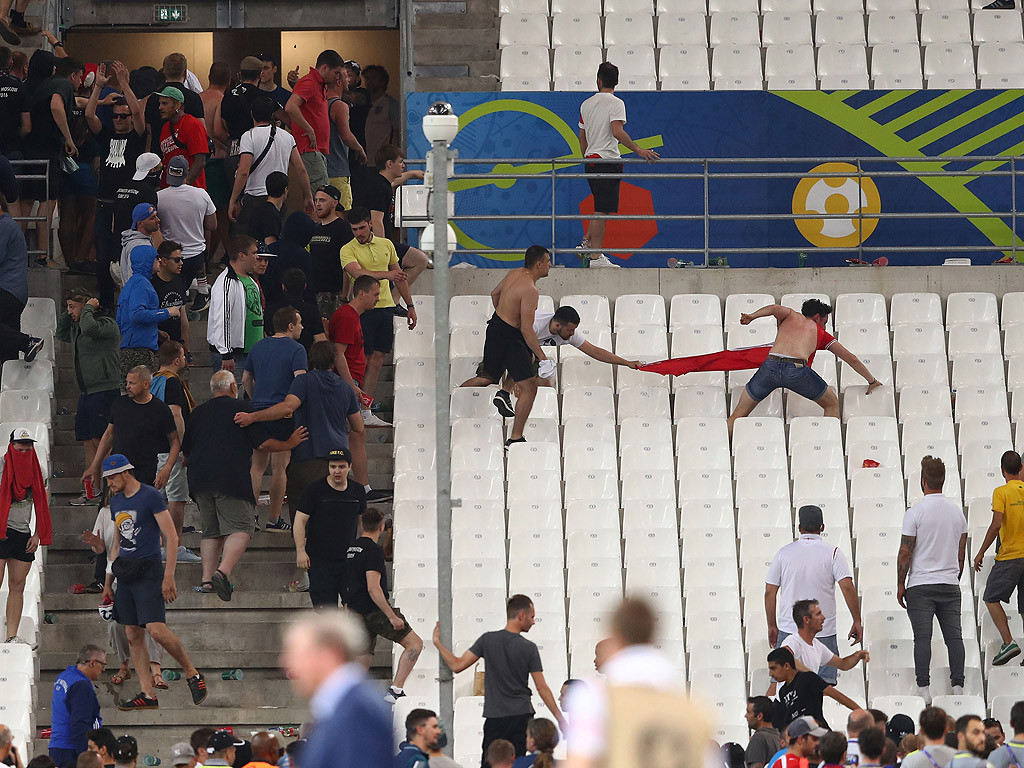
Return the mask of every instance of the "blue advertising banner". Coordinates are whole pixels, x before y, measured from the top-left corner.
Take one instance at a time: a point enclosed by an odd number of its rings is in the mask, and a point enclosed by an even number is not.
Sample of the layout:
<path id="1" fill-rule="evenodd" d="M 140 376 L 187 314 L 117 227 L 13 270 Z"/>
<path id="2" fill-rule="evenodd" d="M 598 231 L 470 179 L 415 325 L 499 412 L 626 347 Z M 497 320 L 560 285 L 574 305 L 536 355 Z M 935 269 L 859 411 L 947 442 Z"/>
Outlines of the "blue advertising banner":
<path id="1" fill-rule="evenodd" d="M 970 256 L 974 263 L 990 263 L 1005 255 L 1000 251 L 949 253 L 949 246 L 1012 247 L 1014 219 L 1010 215 L 987 218 L 907 219 L 872 218 L 874 213 L 1010 213 L 1014 201 L 1010 176 L 973 176 L 985 171 L 1009 172 L 1012 158 L 1024 151 L 1024 91 L 965 90 L 955 91 L 634 92 L 619 94 L 628 108 L 626 130 L 639 145 L 671 158 L 812 158 L 790 164 L 711 162 L 709 212 L 740 217 L 710 222 L 709 245 L 713 248 L 787 248 L 788 252 L 727 254 L 729 266 L 835 266 L 856 252 L 815 252 L 814 247 L 928 247 L 922 252 L 871 253 L 871 259 L 883 255 L 894 265 L 937 264 L 950 255 Z M 560 158 L 557 168 L 564 173 L 583 173 L 578 137 L 579 108 L 587 93 L 411 93 L 407 98 L 409 157 L 422 158 L 429 147 L 419 125 L 426 110 L 435 101 L 448 101 L 460 118 L 460 131 L 453 145 L 462 158 Z M 535 221 L 461 221 L 456 228 L 461 248 L 495 250 L 485 255 L 458 253 L 455 259 L 483 267 L 512 266 L 530 243 L 552 243 L 551 202 L 559 215 L 584 215 L 593 211 L 593 201 L 585 178 L 556 178 L 552 195 L 551 163 L 507 164 L 458 165 L 450 187 L 455 193 L 457 215 L 535 215 Z M 704 248 L 704 221 L 659 221 L 660 216 L 704 214 L 704 180 L 658 178 L 666 173 L 702 173 L 701 163 L 627 164 L 618 213 L 650 217 L 649 221 L 609 222 L 605 249 L 620 266 L 663 267 L 671 254 L 632 254 L 634 248 Z M 584 221 L 557 221 L 553 244 L 570 250 L 584 235 Z M 850 219 L 758 220 L 760 214 L 850 213 Z M 459 173 L 512 173 L 537 177 L 521 179 L 458 179 Z M 862 183 L 857 182 L 857 168 L 842 158 L 874 158 L 862 164 Z M 950 161 L 946 157 L 999 156 L 1007 160 Z M 929 163 L 897 163 L 889 158 L 935 158 Z M 849 174 L 828 179 L 804 177 L 811 172 Z M 702 255 L 678 253 L 680 260 L 702 262 Z M 719 173 L 749 174 L 751 178 L 720 178 Z M 962 176 L 927 176 L 938 171 L 962 172 Z M 882 175 L 903 169 L 915 172 L 901 177 Z M 794 174 L 791 178 L 765 177 L 772 172 Z"/>

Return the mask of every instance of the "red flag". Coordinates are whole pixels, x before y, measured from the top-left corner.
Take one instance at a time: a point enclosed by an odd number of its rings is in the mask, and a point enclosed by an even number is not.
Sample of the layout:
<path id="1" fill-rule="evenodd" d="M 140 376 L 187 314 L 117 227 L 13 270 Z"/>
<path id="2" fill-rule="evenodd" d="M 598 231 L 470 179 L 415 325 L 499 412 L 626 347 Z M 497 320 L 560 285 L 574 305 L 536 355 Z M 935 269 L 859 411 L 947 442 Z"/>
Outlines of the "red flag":
<path id="1" fill-rule="evenodd" d="M 681 375 L 692 372 L 741 370 L 758 368 L 767 358 L 771 345 L 734 350 L 722 351 L 701 355 L 670 359 L 643 366 L 637 370 L 648 372 L 653 372 L 665 375 Z"/>

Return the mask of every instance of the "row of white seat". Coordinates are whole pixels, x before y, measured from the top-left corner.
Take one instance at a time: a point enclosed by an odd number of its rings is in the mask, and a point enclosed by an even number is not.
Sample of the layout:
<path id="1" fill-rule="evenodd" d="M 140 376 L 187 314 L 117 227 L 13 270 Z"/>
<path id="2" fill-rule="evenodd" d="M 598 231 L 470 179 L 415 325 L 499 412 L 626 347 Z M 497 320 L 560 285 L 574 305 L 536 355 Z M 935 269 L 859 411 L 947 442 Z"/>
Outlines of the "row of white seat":
<path id="1" fill-rule="evenodd" d="M 920 57 L 920 46 L 960 44 L 1024 43 L 1024 29 L 1020 12 L 978 13 L 973 20 L 967 11 L 926 11 L 919 18 L 915 12 L 875 12 L 865 17 L 858 13 L 821 13 L 817 14 L 770 12 L 762 16 L 757 13 L 672 14 L 608 13 L 604 15 L 576 8 L 549 16 L 541 13 L 508 13 L 499 19 L 499 48 L 514 45 L 557 47 L 564 45 L 597 45 L 607 48 L 609 60 L 622 64 L 624 58 L 617 54 L 619 47 L 642 46 L 661 48 L 671 46 L 763 46 L 770 52 L 776 46 L 866 45 L 876 47 L 902 43 Z"/>
<path id="2" fill-rule="evenodd" d="M 499 0 L 499 14 L 518 13 L 604 13 L 669 14 L 692 13 L 703 14 L 726 13 L 860 13 L 920 11 L 922 14 L 931 11 L 953 12 L 970 10 L 979 11 L 992 0 L 865 0 L 792 0 Z"/>

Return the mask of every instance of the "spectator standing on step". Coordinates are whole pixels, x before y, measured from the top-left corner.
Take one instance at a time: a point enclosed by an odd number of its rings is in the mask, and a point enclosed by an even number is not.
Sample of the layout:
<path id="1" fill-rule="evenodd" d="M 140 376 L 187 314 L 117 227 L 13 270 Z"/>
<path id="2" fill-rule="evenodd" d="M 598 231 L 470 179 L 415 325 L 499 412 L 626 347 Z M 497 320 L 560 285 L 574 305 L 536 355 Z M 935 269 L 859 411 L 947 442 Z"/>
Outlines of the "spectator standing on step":
<path id="1" fill-rule="evenodd" d="M 778 692 L 779 705 L 776 712 L 775 725 L 779 727 L 785 727 L 798 718 L 808 715 L 820 724 L 828 726 L 823 714 L 823 699 L 826 695 L 853 711 L 859 709 L 857 703 L 840 692 L 815 672 L 799 670 L 791 650 L 787 648 L 777 648 L 767 655 L 769 674 L 772 680 L 780 686 Z"/>
<path id="2" fill-rule="evenodd" d="M 124 455 L 112 454 L 103 461 L 103 473 L 111 493 L 111 517 L 118 532 L 108 556 L 113 562 L 104 587 L 103 598 L 113 600 L 115 621 L 124 626 L 130 643 L 133 665 L 139 675 L 141 692 L 133 698 L 119 703 L 118 708 L 125 711 L 158 708 L 152 678 L 143 672 L 151 667 L 145 639 L 147 633 L 177 661 L 185 673 L 193 703 L 199 705 L 208 697 L 204 676 L 194 667 L 181 641 L 166 625 L 165 603 L 176 600 L 175 574 L 178 539 L 171 518 L 158 491 L 152 486 L 141 484 L 131 472 L 134 468 Z M 160 543 L 161 533 L 166 541 L 166 560 L 164 568 L 160 568 Z M 115 577 L 117 581 L 116 591 L 112 587 Z"/>
<path id="3" fill-rule="evenodd" d="M 271 407 L 285 400 L 294 378 L 307 371 L 307 353 L 299 342 L 303 327 L 301 316 L 293 308 L 282 308 L 274 314 L 274 334 L 255 343 L 247 358 L 242 378 L 243 385 L 256 411 Z M 272 465 L 268 530 L 291 530 L 291 525 L 281 517 L 286 485 L 286 472 L 290 457 L 290 451 L 283 451 L 272 454 L 262 451 L 255 451 L 252 456 L 251 475 L 253 494 L 258 501 L 268 463 Z M 282 441 L 287 441 L 294 429 L 295 420 L 291 416 L 272 422 L 265 422 L 264 427 L 269 436 Z"/>
<path id="4" fill-rule="evenodd" d="M 745 751 L 745 761 L 747 768 L 765 768 L 771 758 L 779 749 L 780 739 L 779 731 L 772 724 L 773 702 L 766 696 L 755 696 L 748 698 L 745 717 L 748 727 L 753 731 Z"/>
<path id="5" fill-rule="evenodd" d="M 948 654 L 953 695 L 963 695 L 965 678 L 965 651 L 962 636 L 960 605 L 960 584 L 966 555 L 967 537 L 967 523 L 961 506 L 941 493 L 946 478 L 944 462 L 937 458 L 926 455 L 921 461 L 921 487 L 924 497 L 909 509 L 904 518 L 897 564 L 897 597 L 900 605 L 907 610 L 914 634 L 914 656 L 918 693 L 927 703 L 931 703 L 930 680 L 931 642 L 934 618 L 938 620 Z"/>
<path id="6" fill-rule="evenodd" d="M 375 307 L 379 299 L 381 281 L 369 275 L 361 275 L 353 280 L 352 299 L 334 312 L 328 325 L 328 339 L 335 344 L 335 370 L 353 389 L 360 401 L 363 420 L 366 427 L 391 427 L 370 410 L 374 398 L 361 389 L 366 370 L 366 361 L 361 316 Z"/>
<path id="7" fill-rule="evenodd" d="M 319 189 L 328 184 L 326 158 L 330 150 L 330 124 L 326 94 L 328 89 L 336 85 L 341 78 L 344 60 L 336 51 L 329 49 L 321 52 L 317 59 L 315 68 L 311 68 L 309 73 L 297 81 L 285 106 L 285 110 L 290 120 L 298 151 L 308 174 L 311 190 Z"/>
<path id="8" fill-rule="evenodd" d="M 139 245 L 131 251 L 132 276 L 125 284 L 118 298 L 116 320 L 121 334 L 120 353 L 121 369 L 124 374 L 138 366 L 146 366 L 152 371 L 157 370 L 157 358 L 159 323 L 171 318 L 177 318 L 184 308 L 173 306 L 163 310 L 159 307 L 160 299 L 151 281 L 157 250 L 148 245 Z"/>
<path id="9" fill-rule="evenodd" d="M 306 435 L 304 428 L 296 427 L 284 441 L 269 437 L 262 425 L 245 428 L 236 425 L 237 414 L 249 412 L 250 404 L 237 399 L 238 387 L 231 372 L 221 370 L 214 373 L 210 381 L 212 399 L 196 407 L 190 420 L 183 443 L 190 491 L 199 508 L 202 539 L 203 581 L 196 591 L 215 592 L 223 601 L 230 601 L 233 589 L 229 577 L 245 551 L 255 530 L 256 504 L 250 472 L 253 451 L 287 451 L 299 445 Z"/>
<path id="10" fill-rule="evenodd" d="M 158 295 L 160 309 L 168 309 L 175 306 L 179 308 L 178 316 L 161 322 L 158 326 L 158 333 L 163 334 L 168 339 L 182 345 L 187 359 L 191 358 L 189 343 L 190 338 L 188 313 L 185 308 L 187 289 L 187 283 L 183 280 L 182 273 L 184 259 L 180 243 L 170 240 L 164 240 L 157 249 L 157 258 L 155 262 L 155 269 L 151 282 Z"/>
<path id="11" fill-rule="evenodd" d="M 821 610 L 817 600 L 798 600 L 793 605 L 792 614 L 794 622 L 798 628 L 797 632 L 787 637 L 779 646 L 789 648 L 793 653 L 795 658 L 803 668 L 813 672 L 825 667 L 831 667 L 837 670 L 848 671 L 862 661 L 867 664 L 870 656 L 866 650 L 857 651 L 846 657 L 840 657 L 817 638 L 825 623 L 825 615 Z"/>
<path id="12" fill-rule="evenodd" d="M 392 352 L 394 340 L 394 316 L 405 314 L 409 330 L 415 329 L 418 318 L 413 304 L 407 273 L 401 268 L 394 244 L 386 238 L 376 236 L 371 229 L 369 212 L 364 208 L 356 208 L 349 212 L 348 221 L 354 238 L 341 249 L 341 264 L 352 279 L 366 275 L 379 281 L 380 291 L 376 305 L 360 314 L 365 352 L 367 356 L 365 372 L 360 389 L 373 399 L 380 370 L 385 356 Z M 391 290 L 392 283 L 406 304 L 405 308 L 397 311 Z M 380 426 L 391 426 L 382 420 Z"/>
<path id="13" fill-rule="evenodd" d="M 352 456 L 348 450 L 338 448 L 328 455 L 328 470 L 325 478 L 316 479 L 307 486 L 301 498 L 293 504 L 294 537 L 297 567 L 308 573 L 310 598 L 314 608 L 337 608 L 340 602 L 345 603 L 344 583 L 346 559 L 349 548 L 356 540 L 359 530 L 360 517 L 366 510 L 366 493 L 360 484 L 351 481 Z"/>
<path id="14" fill-rule="evenodd" d="M 181 95 L 184 113 L 203 121 L 205 113 L 201 95 L 184 84 L 188 73 L 186 57 L 180 53 L 171 53 L 165 57 L 162 64 L 163 86 L 168 86 L 178 90 Z M 153 93 L 146 101 L 144 113 L 149 135 L 149 151 L 162 155 L 160 145 L 163 128 L 167 118 L 160 109 L 159 94 Z"/>
<path id="15" fill-rule="evenodd" d="M 980 572 L 983 566 L 985 553 L 998 536 L 999 543 L 994 564 L 988 576 L 984 596 L 985 604 L 1002 640 L 1002 646 L 991 662 L 998 667 L 1020 654 L 1020 648 L 1013 638 L 1002 602 L 1008 602 L 1016 590 L 1018 611 L 1024 618 L 1024 487 L 1022 462 L 1019 454 L 1011 450 L 1001 456 L 1001 471 L 1006 484 L 993 490 L 992 503 L 993 517 L 982 543 L 978 548 L 973 563 L 975 570 Z"/>
<path id="16" fill-rule="evenodd" d="M 401 111 L 399 102 L 387 93 L 390 82 L 390 75 L 384 67 L 379 65 L 368 65 L 362 72 L 362 78 L 370 98 L 369 107 L 365 125 L 366 145 L 366 155 L 373 157 L 385 145 L 399 146 L 401 133 Z"/>
<path id="17" fill-rule="evenodd" d="M 159 138 L 159 150 L 165 166 L 165 173 L 162 187 L 167 185 L 167 172 L 174 157 L 184 157 L 188 163 L 188 170 L 184 180 L 186 184 L 206 189 L 205 164 L 211 153 L 209 138 L 202 117 L 194 117 L 185 111 L 183 91 L 177 87 L 166 85 L 152 96 L 157 97 L 160 116 L 164 121 Z"/>
<path id="18" fill-rule="evenodd" d="M 292 308 L 299 312 L 302 322 L 302 331 L 298 340 L 308 353 L 314 342 L 328 340 L 323 331 L 323 323 L 316 305 L 305 299 L 306 287 L 305 273 L 300 269 L 295 267 L 280 269 L 281 256 L 277 258 L 281 283 L 280 297 L 275 301 L 269 300 L 265 314 L 265 335 L 273 335 L 273 318 L 277 311 L 287 307 Z"/>
<path id="19" fill-rule="evenodd" d="M 66 310 L 58 319 L 56 338 L 72 345 L 73 368 L 80 393 L 75 416 L 76 439 L 83 444 L 86 465 L 92 464 L 100 440 L 109 422 L 110 409 L 120 394 L 121 379 L 119 349 L 120 335 L 115 319 L 101 308 L 99 300 L 89 290 L 74 287 L 66 294 Z M 92 495 L 84 489 L 81 496 L 69 502 L 74 506 L 99 504 L 101 492 L 98 487 L 92 486 Z"/>
<path id="20" fill-rule="evenodd" d="M 239 82 L 227 91 L 220 105 L 220 121 L 215 126 L 214 137 L 228 147 L 225 163 L 226 178 L 233 181 L 239 164 L 240 150 L 240 141 L 243 135 L 253 127 L 252 107 L 256 100 L 262 95 L 258 87 L 259 79 L 263 64 L 257 57 L 247 56 L 241 60 L 238 76 Z"/>
<path id="21" fill-rule="evenodd" d="M 158 156 L 152 153 L 143 153 L 136 161 L 136 171 L 129 180 L 117 186 L 114 195 L 112 222 L 116 248 L 118 237 L 121 246 L 120 255 L 115 251 L 109 268 L 113 285 L 109 296 L 101 294 L 100 299 L 103 306 L 110 308 L 116 306 L 113 291 L 113 286 L 123 285 L 131 274 L 129 254 L 131 249 L 140 244 L 153 245 L 161 240 L 158 216 L 139 227 L 140 222 L 156 213 L 157 189 L 163 166 Z M 139 209 L 140 219 L 135 218 L 136 210 L 143 202 L 147 206 Z"/>
<path id="22" fill-rule="evenodd" d="M 920 713 L 919 720 L 920 729 L 919 735 L 923 742 L 919 750 L 906 756 L 902 764 L 902 768 L 933 768 L 937 766 L 944 768 L 949 765 L 956 752 L 954 748 L 946 745 L 945 738 L 948 731 L 947 718 L 945 711 L 937 707 L 928 706 Z"/>
<path id="23" fill-rule="evenodd" d="M 135 247 L 146 246 L 156 247 L 162 240 L 162 235 L 160 231 L 161 221 L 154 203 L 140 202 L 134 206 L 131 212 L 131 228 L 122 232 L 121 237 L 122 248 L 119 263 L 119 285 L 124 286 L 133 274 L 131 258 Z"/>
<path id="24" fill-rule="evenodd" d="M 164 237 L 179 242 L 183 259 L 181 275 L 186 290 L 190 287 L 194 279 L 205 278 L 205 263 L 207 259 L 207 243 L 211 235 L 218 228 L 217 211 L 213 201 L 206 189 L 186 182 L 189 171 L 189 161 L 183 156 L 179 155 L 167 160 L 166 178 L 168 186 L 158 192 L 158 208 L 160 212 L 161 230 Z"/>
<path id="25" fill-rule="evenodd" d="M 313 275 L 311 283 L 315 290 L 318 307 L 323 318 L 329 318 L 343 302 L 343 292 L 345 288 L 343 247 L 353 240 L 352 228 L 346 218 L 339 215 L 340 190 L 332 186 L 325 186 L 317 190 L 314 199 L 315 212 L 318 225 L 310 239 L 309 250 Z"/>
<path id="26" fill-rule="evenodd" d="M 165 403 L 151 394 L 152 372 L 148 367 L 139 365 L 130 370 L 126 376 L 127 394 L 115 400 L 111 407 L 109 422 L 99 443 L 94 459 L 82 476 L 83 483 L 87 477 L 93 477 L 95 485 L 99 487 L 98 471 L 103 458 L 111 451 L 128 456 L 133 465 L 136 478 L 159 489 L 163 488 L 169 478 L 171 467 L 166 465 L 158 472 L 158 455 L 165 452 L 176 461 L 180 448 L 180 441 L 172 413 Z"/>
<path id="27" fill-rule="evenodd" d="M 276 242 L 281 236 L 283 226 L 282 215 L 282 210 L 288 198 L 288 178 L 286 173 L 275 171 L 268 176 L 266 182 L 267 197 L 265 201 L 256 207 L 254 215 L 249 219 L 248 234 L 256 240 L 260 246 L 260 251 L 264 253 L 266 247 Z M 272 296 L 276 299 L 279 294 L 279 289 L 275 289 Z"/>
<path id="28" fill-rule="evenodd" d="M 235 372 L 236 381 L 241 381 L 247 350 L 263 337 L 262 318 L 262 305 L 259 286 L 252 276 L 256 269 L 257 245 L 252 238 L 243 235 L 232 238 L 229 244 L 229 264 L 216 279 L 211 290 L 211 302 L 208 322 L 207 339 L 211 347 L 211 366 L 214 370 L 221 369 Z M 258 314 L 261 322 L 259 327 L 249 326 Z"/>
<path id="29" fill-rule="evenodd" d="M 620 178 L 600 178 L 604 174 L 621 175 L 624 169 L 619 148 L 620 143 L 649 163 L 655 163 L 660 157 L 657 152 L 640 147 L 625 130 L 626 116 L 625 104 L 614 92 L 619 80 L 619 69 L 610 62 L 603 62 L 597 70 L 597 93 L 585 100 L 580 107 L 579 136 L 581 156 L 589 161 L 584 165 L 592 195 L 594 212 L 600 216 L 616 215 L 619 209 Z M 607 220 L 595 219 L 590 221 L 579 249 L 594 249 L 581 255 L 582 265 L 590 267 L 619 267 L 602 252 Z"/>
<path id="30" fill-rule="evenodd" d="M 22 352 L 27 363 L 33 361 L 43 347 L 43 340 L 21 332 L 21 316 L 28 301 L 28 262 L 27 245 L 21 228 L 10 215 L 8 201 L 0 192 L 0 364 L 17 358 Z"/>
<path id="31" fill-rule="evenodd" d="M 423 650 L 423 641 L 412 629 L 399 609 L 390 604 L 384 553 L 378 542 L 384 529 L 384 517 L 378 509 L 364 511 L 360 518 L 361 536 L 348 548 L 342 582 L 345 606 L 361 617 L 370 641 L 364 664 L 371 662 L 376 640 L 379 636 L 399 645 L 404 649 L 399 659 L 395 676 L 384 699 L 391 704 L 405 696 L 404 686 Z"/>
<path id="32" fill-rule="evenodd" d="M 515 747 L 517 756 L 526 755 L 526 726 L 534 714 L 529 685 L 531 679 L 545 705 L 564 728 L 564 722 L 557 704 L 545 680 L 538 647 L 523 636 L 535 624 L 535 610 L 532 600 L 524 595 L 513 595 L 506 603 L 507 624 L 502 630 L 483 633 L 462 656 L 457 656 L 441 642 L 439 624 L 434 628 L 433 641 L 445 664 L 456 674 L 472 666 L 482 657 L 486 663 L 482 756 L 486 758 L 488 747 L 497 739 L 508 739 Z M 486 768 L 485 758 L 481 765 Z"/>
<path id="33" fill-rule="evenodd" d="M 1011 768 L 1017 766 L 1024 765 L 1024 699 L 1016 702 L 1011 708 L 1009 724 L 1014 736 L 994 752 L 989 755 L 989 761 L 994 768 Z"/>
<path id="34" fill-rule="evenodd" d="M 344 93 L 344 85 L 340 82 L 328 91 L 328 106 L 330 122 L 330 149 L 327 159 L 329 184 L 340 190 L 341 194 L 340 205 L 346 211 L 352 208 L 353 200 L 350 165 L 350 151 L 361 166 L 367 163 L 367 155 L 349 127 L 349 107 L 342 97 Z"/>
<path id="35" fill-rule="evenodd" d="M 59 768 L 74 766 L 79 755 L 87 750 L 89 730 L 102 727 L 101 709 L 94 687 L 106 666 L 106 652 L 98 646 L 90 644 L 82 647 L 75 662 L 59 674 L 54 684 L 51 702 L 51 730 L 48 753 Z"/>
<path id="36" fill-rule="evenodd" d="M 291 94 L 290 90 L 278 84 L 279 61 L 277 55 L 270 53 L 263 53 L 258 56 L 262 63 L 262 67 L 259 85 L 260 90 L 272 98 L 282 114 L 285 106 Z"/>
<path id="37" fill-rule="evenodd" d="M 793 618 L 793 606 L 799 599 L 817 600 L 826 622 L 817 639 L 834 653 L 838 654 L 835 588 L 837 583 L 854 620 L 848 638 L 861 643 L 862 635 L 859 601 L 853 581 L 853 575 L 845 556 L 838 548 L 827 543 L 820 535 L 824 528 L 823 514 L 819 506 L 805 505 L 798 510 L 798 529 L 800 536 L 796 541 L 781 548 L 774 557 L 766 576 L 765 599 L 769 644 L 774 648 L 779 647 L 791 635 L 797 632 L 798 628 Z M 835 684 L 838 678 L 836 667 L 824 666 L 814 670 L 829 683 Z"/>

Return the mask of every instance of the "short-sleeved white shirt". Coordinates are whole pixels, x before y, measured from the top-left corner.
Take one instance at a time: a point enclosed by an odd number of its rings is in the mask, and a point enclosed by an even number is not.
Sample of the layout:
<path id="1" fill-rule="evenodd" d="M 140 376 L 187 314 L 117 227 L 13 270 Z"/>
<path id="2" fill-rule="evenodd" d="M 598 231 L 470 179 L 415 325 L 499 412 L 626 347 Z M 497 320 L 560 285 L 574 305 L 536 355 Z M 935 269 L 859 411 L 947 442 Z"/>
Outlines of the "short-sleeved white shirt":
<path id="1" fill-rule="evenodd" d="M 550 332 L 550 323 L 554 315 L 553 313 L 540 312 L 538 311 L 535 315 L 533 328 L 538 340 L 540 346 L 556 346 L 569 345 L 579 348 L 587 339 L 579 332 L 578 328 L 569 339 L 564 339 L 558 335 Z"/>
<path id="2" fill-rule="evenodd" d="M 820 641 L 815 638 L 809 646 L 799 634 L 790 634 L 782 644 L 782 646 L 790 649 L 796 658 L 809 670 L 816 673 L 819 668 L 828 665 L 835 653 Z"/>
<path id="3" fill-rule="evenodd" d="M 266 196 L 266 179 L 269 174 L 276 171 L 288 173 L 291 151 L 296 145 L 294 138 L 288 131 L 278 127 L 274 134 L 274 143 L 269 151 L 247 178 L 244 190 L 246 194 L 257 196 Z M 262 155 L 270 140 L 271 126 L 257 126 L 244 133 L 240 139 L 239 146 L 240 154 L 251 154 L 253 163 Z"/>
<path id="4" fill-rule="evenodd" d="M 585 131 L 587 143 L 586 153 L 588 157 L 593 156 L 604 158 L 621 158 L 618 141 L 612 133 L 611 125 L 612 121 L 626 122 L 626 111 L 624 102 L 612 93 L 598 92 L 584 101 L 581 107 L 579 127 Z"/>
<path id="5" fill-rule="evenodd" d="M 958 555 L 960 538 L 967 532 L 967 522 L 961 507 L 940 492 L 926 495 L 906 511 L 901 535 L 917 537 L 906 585 L 908 588 L 925 584 L 938 584 L 959 585 L 959 560 Z"/>
<path id="6" fill-rule="evenodd" d="M 161 223 L 161 230 L 166 239 L 179 242 L 182 246 L 182 255 L 186 258 L 198 256 L 206 249 L 204 222 L 205 216 L 216 213 L 216 207 L 207 191 L 199 187 L 183 184 L 177 187 L 169 187 L 159 191 L 157 208 Z"/>
<path id="7" fill-rule="evenodd" d="M 790 634 L 796 633 L 798 629 L 792 617 L 792 607 L 796 601 L 804 599 L 816 599 L 827 620 L 820 635 L 827 637 L 837 634 L 835 587 L 836 582 L 853 575 L 845 556 L 838 548 L 826 542 L 818 534 L 802 534 L 799 539 L 781 548 L 776 554 L 769 568 L 765 583 L 780 587 L 777 598 L 777 624 L 780 631 Z"/>

